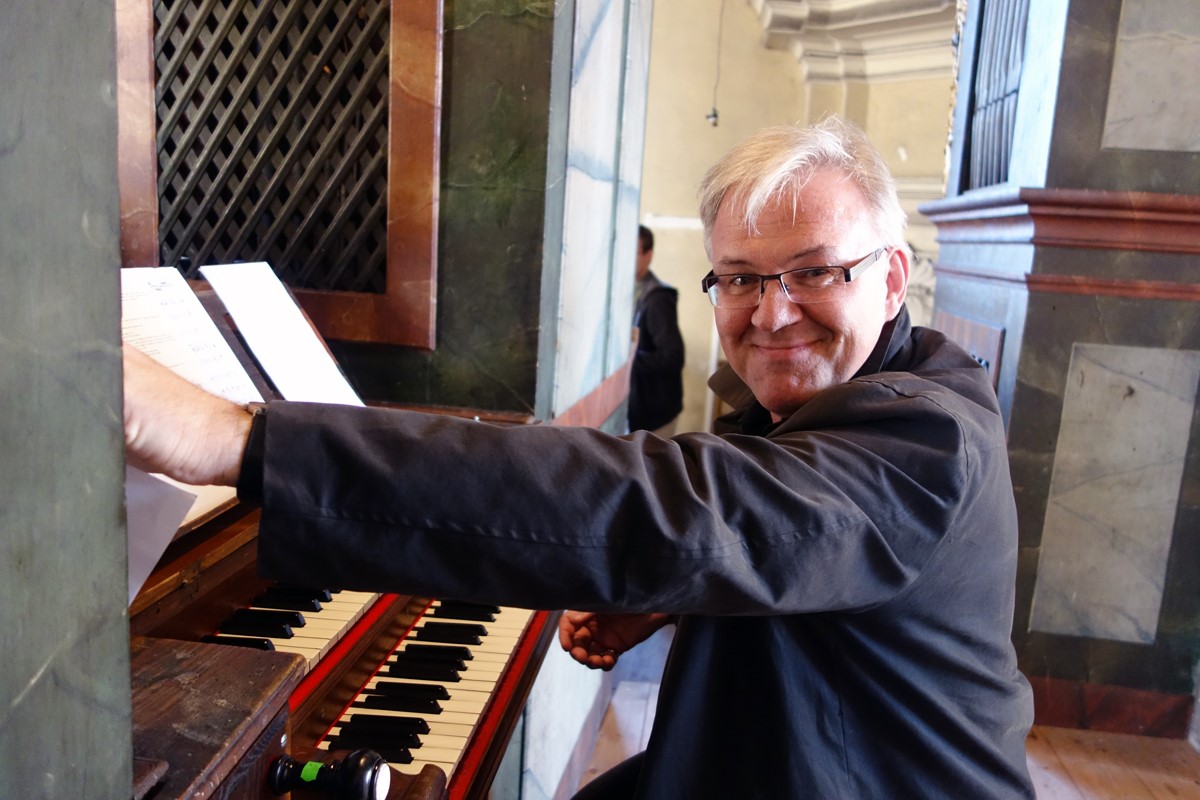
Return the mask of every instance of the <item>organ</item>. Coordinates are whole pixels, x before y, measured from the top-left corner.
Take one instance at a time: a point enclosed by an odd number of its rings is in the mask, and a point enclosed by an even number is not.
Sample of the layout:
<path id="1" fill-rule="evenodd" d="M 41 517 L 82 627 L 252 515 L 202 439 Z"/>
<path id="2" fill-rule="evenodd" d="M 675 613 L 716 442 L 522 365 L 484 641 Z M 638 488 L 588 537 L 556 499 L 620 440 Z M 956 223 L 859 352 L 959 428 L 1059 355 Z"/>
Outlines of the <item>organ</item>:
<path id="1" fill-rule="evenodd" d="M 275 584 L 256 575 L 254 555 L 258 513 L 237 504 L 200 523 L 173 542 L 129 610 L 133 652 L 135 795 L 159 798 L 221 797 L 270 798 L 269 770 L 283 754 L 329 761 L 338 754 L 364 748 L 379 751 L 393 770 L 391 798 L 483 797 L 487 792 L 555 626 L 552 613 L 490 608 L 406 595 L 316 590 Z M 339 797 L 329 793 L 308 793 L 306 797 Z"/>
<path id="2" fill-rule="evenodd" d="M 301 796 L 358 800 L 428 800 L 485 797 L 555 626 L 551 613 L 405 595 L 281 584 L 258 576 L 256 558 L 259 512 L 248 504 L 218 498 L 184 523 L 131 604 L 133 720 L 136 795 L 156 798 L 277 797 L 289 788 L 304 788 Z M 278 399 L 268 374 L 260 369 L 217 294 L 197 283 L 197 316 L 210 318 L 263 397 Z M 165 283 L 156 283 L 155 302 L 167 302 L 171 316 L 129 336 L 200 341 L 198 327 L 182 322 L 185 313 Z M 147 320 L 144 302 L 130 295 L 126 309 L 133 318 Z M 193 292 L 175 276 L 183 300 Z M 303 332 L 289 328 L 287 341 L 297 341 Z M 352 777 L 316 781 L 335 772 Z M 363 787 L 378 780 L 378 794 Z"/>

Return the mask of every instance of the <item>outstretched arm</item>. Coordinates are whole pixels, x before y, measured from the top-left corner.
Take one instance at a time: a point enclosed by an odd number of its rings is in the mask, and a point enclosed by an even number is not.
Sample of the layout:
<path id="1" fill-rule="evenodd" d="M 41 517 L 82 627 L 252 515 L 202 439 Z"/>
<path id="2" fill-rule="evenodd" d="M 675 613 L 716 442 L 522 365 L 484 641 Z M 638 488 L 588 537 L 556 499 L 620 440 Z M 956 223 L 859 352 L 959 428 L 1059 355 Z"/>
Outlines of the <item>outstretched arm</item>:
<path id="1" fill-rule="evenodd" d="M 132 346 L 126 345 L 124 350 L 124 419 L 127 460 L 133 465 L 151 472 L 159 472 L 192 485 L 236 485 L 251 424 L 251 415 L 236 404 L 201 390 Z"/>
<path id="2" fill-rule="evenodd" d="M 675 616 L 664 614 L 599 613 L 567 610 L 562 614 L 559 625 L 560 645 L 578 662 L 593 669 L 611 670 L 621 654 L 648 638 L 662 627 L 675 621 Z"/>

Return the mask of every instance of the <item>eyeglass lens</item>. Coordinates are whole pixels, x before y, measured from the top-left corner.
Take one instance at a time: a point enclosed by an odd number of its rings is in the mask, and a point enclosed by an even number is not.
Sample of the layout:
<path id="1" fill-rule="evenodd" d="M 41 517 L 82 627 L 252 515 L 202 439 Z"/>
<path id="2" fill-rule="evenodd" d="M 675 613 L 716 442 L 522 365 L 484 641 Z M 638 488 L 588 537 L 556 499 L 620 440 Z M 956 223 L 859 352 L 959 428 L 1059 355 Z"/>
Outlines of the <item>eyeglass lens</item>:
<path id="1" fill-rule="evenodd" d="M 878 262 L 888 248 L 880 248 L 849 269 L 835 266 L 802 268 L 775 275 L 764 276 L 751 274 L 717 275 L 710 274 L 704 281 L 704 286 L 710 299 L 714 306 L 729 308 L 752 307 L 758 305 L 770 282 L 778 280 L 786 295 L 794 303 L 808 303 L 832 300 L 847 284 L 855 272 L 860 272 Z"/>
<path id="2" fill-rule="evenodd" d="M 766 289 L 765 284 L 777 280 L 783 284 L 788 298 L 794 302 L 811 302 L 832 298 L 832 293 L 845 286 L 845 272 L 837 268 L 807 268 L 787 272 L 777 276 L 738 275 L 728 276 L 716 276 L 709 288 L 708 293 L 715 305 L 723 307 L 747 307 L 757 305 Z"/>

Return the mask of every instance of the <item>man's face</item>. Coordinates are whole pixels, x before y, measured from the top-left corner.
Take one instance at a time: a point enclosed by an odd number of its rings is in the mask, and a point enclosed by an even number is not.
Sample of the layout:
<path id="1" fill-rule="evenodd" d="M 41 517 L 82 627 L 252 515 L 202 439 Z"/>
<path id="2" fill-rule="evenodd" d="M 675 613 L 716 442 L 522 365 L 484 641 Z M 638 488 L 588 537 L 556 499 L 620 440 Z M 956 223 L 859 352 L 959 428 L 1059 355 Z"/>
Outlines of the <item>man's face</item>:
<path id="1" fill-rule="evenodd" d="M 903 301 L 908 275 L 907 253 L 897 249 L 846 285 L 834 300 L 800 305 L 789 301 L 777 280 L 769 282 L 758 306 L 750 308 L 714 308 L 719 337 L 728 362 L 776 421 L 785 418 L 820 391 L 848 380 L 864 364 L 877 341 L 884 323 L 895 316 Z M 797 268 L 830 265 L 849 266 L 888 243 L 877 233 L 861 190 L 837 173 L 824 170 L 815 174 L 801 193 L 794 217 L 790 201 L 768 205 L 758 219 L 758 234 L 752 236 L 724 203 L 720 208 L 711 233 L 712 263 L 715 274 L 773 274 Z"/>

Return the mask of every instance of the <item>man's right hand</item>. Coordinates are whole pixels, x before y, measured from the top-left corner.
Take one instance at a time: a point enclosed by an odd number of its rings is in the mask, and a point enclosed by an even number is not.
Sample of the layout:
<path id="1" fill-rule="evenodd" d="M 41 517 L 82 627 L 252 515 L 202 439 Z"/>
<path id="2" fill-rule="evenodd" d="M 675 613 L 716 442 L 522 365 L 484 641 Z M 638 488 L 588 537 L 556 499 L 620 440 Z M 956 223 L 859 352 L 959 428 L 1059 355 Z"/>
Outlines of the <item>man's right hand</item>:
<path id="1" fill-rule="evenodd" d="M 124 423 L 127 460 L 131 464 L 149 472 L 162 473 L 190 485 L 236 485 L 251 423 L 251 415 L 237 404 L 203 391 L 132 346 L 124 348 Z"/>
<path id="2" fill-rule="evenodd" d="M 560 645 L 578 662 L 593 669 L 611 670 L 621 654 L 638 644 L 675 619 L 672 615 L 660 614 L 598 613 L 567 610 L 562 614 L 559 625 Z"/>

